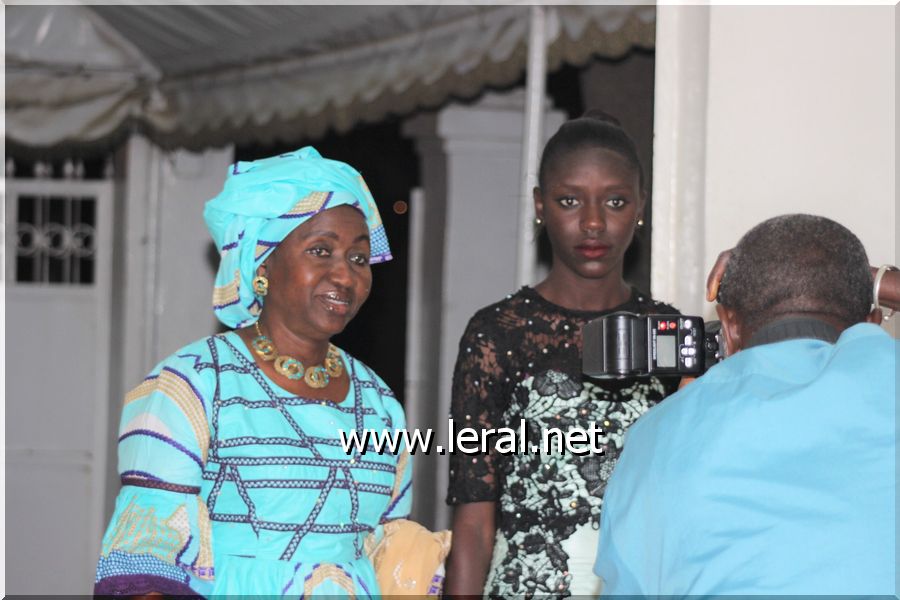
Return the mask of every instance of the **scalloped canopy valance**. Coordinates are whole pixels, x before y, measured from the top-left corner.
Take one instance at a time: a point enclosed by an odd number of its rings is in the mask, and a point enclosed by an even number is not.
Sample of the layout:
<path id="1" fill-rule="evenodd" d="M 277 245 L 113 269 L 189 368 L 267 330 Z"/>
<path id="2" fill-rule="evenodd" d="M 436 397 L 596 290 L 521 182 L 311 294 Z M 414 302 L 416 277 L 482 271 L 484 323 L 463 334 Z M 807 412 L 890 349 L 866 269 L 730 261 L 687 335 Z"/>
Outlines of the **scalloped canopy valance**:
<path id="1" fill-rule="evenodd" d="M 8 6 L 6 50 L 6 139 L 30 148 L 105 143 L 136 127 L 162 146 L 194 149 L 234 142 L 263 142 L 318 136 L 331 127 L 342 132 L 357 123 L 440 105 L 449 98 L 472 98 L 486 87 L 507 85 L 519 78 L 525 68 L 529 10 L 525 5 L 314 6 L 310 5 L 243 6 L 179 5 L 58 6 Z M 594 55 L 618 57 L 634 46 L 653 48 L 655 32 L 655 6 L 555 6 L 548 9 L 548 65 L 551 70 L 563 62 L 582 64 Z"/>

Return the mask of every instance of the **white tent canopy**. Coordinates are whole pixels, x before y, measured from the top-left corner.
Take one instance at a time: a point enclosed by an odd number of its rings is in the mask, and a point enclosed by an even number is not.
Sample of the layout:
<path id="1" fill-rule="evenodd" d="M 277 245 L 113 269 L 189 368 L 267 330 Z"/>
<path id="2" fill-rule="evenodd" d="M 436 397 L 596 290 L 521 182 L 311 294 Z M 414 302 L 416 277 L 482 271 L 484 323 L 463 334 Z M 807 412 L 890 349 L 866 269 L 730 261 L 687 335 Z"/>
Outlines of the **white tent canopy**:
<path id="1" fill-rule="evenodd" d="M 529 10 L 525 5 L 315 6 L 153 6 L 71 6 L 8 6 L 6 47 L 7 139 L 24 146 L 41 147 L 107 142 L 119 133 L 137 125 L 161 146 L 196 148 L 233 142 L 260 142 L 320 135 L 332 127 L 342 132 L 357 123 L 438 105 L 450 98 L 472 98 L 486 87 L 508 85 L 520 77 L 525 68 Z M 593 55 L 620 56 L 634 46 L 654 47 L 655 6 L 548 6 L 546 24 L 548 65 L 552 70 L 562 62 L 582 64 Z"/>

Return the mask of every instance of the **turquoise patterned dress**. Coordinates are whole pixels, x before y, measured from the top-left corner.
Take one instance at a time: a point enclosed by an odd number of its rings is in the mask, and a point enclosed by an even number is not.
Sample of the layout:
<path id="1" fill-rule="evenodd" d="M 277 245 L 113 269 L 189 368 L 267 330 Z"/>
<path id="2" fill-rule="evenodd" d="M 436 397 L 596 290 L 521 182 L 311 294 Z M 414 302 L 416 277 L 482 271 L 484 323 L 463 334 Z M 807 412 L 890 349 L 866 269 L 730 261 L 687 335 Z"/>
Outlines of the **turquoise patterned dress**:
<path id="1" fill-rule="evenodd" d="M 308 596 L 312 595 L 377 596 L 380 592 L 365 547 L 371 533 L 377 538 L 384 521 L 407 517 L 411 505 L 410 464 L 407 451 L 394 455 L 373 451 L 344 453 L 338 431 L 394 430 L 406 427 L 402 408 L 382 380 L 362 362 L 341 353 L 352 384 L 342 403 L 296 397 L 281 388 L 261 371 L 238 334 L 231 332 L 193 342 L 162 362 L 139 386 L 126 396 L 119 436 L 119 469 L 123 485 L 103 541 L 95 588 L 96 594 L 137 594 L 155 591 L 167 594 Z"/>

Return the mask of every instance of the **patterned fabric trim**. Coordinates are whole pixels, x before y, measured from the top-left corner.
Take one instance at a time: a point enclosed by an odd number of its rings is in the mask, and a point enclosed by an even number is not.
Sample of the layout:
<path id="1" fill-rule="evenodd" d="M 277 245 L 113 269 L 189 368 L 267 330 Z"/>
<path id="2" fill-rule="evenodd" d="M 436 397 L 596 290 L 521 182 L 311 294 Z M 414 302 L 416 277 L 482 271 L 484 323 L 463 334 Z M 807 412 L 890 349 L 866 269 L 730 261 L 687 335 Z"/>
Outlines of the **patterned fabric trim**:
<path id="1" fill-rule="evenodd" d="M 398 495 L 392 499 L 384 513 L 384 514 L 380 522 L 383 524 L 389 522 L 389 521 L 407 517 L 409 513 L 400 515 L 393 515 L 389 518 L 387 518 L 401 500 L 411 488 L 411 480 L 406 483 L 400 491 Z"/>
<path id="2" fill-rule="evenodd" d="M 211 524 L 206 503 L 201 497 L 197 496 L 196 500 L 198 509 L 198 526 L 200 534 L 199 544 L 200 543 L 199 553 L 196 561 L 192 568 L 197 577 L 204 579 L 213 579 L 214 575 L 214 567 L 213 554 L 211 544 L 212 535 L 211 530 Z"/>
<path id="3" fill-rule="evenodd" d="M 222 247 L 222 251 L 223 253 L 229 250 L 233 249 L 237 247 L 239 242 L 243 239 L 245 232 L 243 229 L 238 235 L 236 240 L 230 243 L 224 244 Z"/>
<path id="4" fill-rule="evenodd" d="M 136 477 L 142 480 L 162 481 L 160 478 L 148 472 L 139 470 L 128 470 L 121 473 L 121 477 Z"/>
<path id="5" fill-rule="evenodd" d="M 409 462 L 409 455 L 408 450 L 403 450 L 398 459 L 394 483 L 391 494 L 391 499 L 381 518 L 380 523 L 384 524 L 390 520 L 404 517 L 407 515 L 391 515 L 394 509 L 409 490 L 411 486 L 411 479 L 406 481 L 405 485 L 403 484 L 404 478 L 404 474 Z"/>
<path id="6" fill-rule="evenodd" d="M 184 375 L 173 369 L 166 367 L 154 378 L 148 378 L 126 395 L 125 400 L 126 405 L 145 397 L 155 392 L 159 392 L 171 399 L 187 418 L 194 432 L 201 455 L 201 459 L 204 463 L 207 458 L 210 436 L 204 405 L 201 397 Z"/>
<path id="7" fill-rule="evenodd" d="M 321 488 L 321 480 L 317 479 L 262 479 L 243 481 L 245 489 L 312 489 L 317 490 Z M 334 482 L 334 489 L 349 489 L 354 488 L 359 492 L 363 492 L 391 496 L 392 490 L 388 486 L 345 479 L 339 479 Z M 220 473 L 207 471 L 203 475 L 203 479 L 209 481 L 217 481 Z M 234 479 L 226 474 L 224 481 L 230 482 Z"/>
<path id="8" fill-rule="evenodd" d="M 190 576 L 184 569 L 182 565 L 175 565 L 162 560 L 152 554 L 144 552 L 133 552 L 114 550 L 106 554 L 101 555 L 97 565 L 96 582 L 100 582 L 106 579 L 124 576 L 150 576 L 185 585 L 190 585 Z"/>
<path id="9" fill-rule="evenodd" d="M 355 598 L 355 591 L 352 577 L 339 564 L 315 564 L 309 575 L 305 578 L 303 594 L 301 598 L 308 596 L 313 595 L 316 587 L 328 580 L 332 581 L 342 588 L 347 594 L 350 599 Z"/>
<path id="10" fill-rule="evenodd" d="M 393 464 L 370 461 L 355 460 L 353 464 L 348 465 L 346 459 L 337 458 L 333 459 L 283 456 L 273 457 L 219 457 L 216 462 L 224 465 L 245 466 L 274 465 L 299 465 L 321 467 L 332 467 L 348 469 L 374 470 L 388 472 L 394 472 L 396 468 Z"/>
<path id="11" fill-rule="evenodd" d="M 293 585 L 296 575 L 303 563 L 297 563 L 294 569 L 292 576 L 287 584 L 282 591 L 282 596 L 285 596 L 289 590 Z"/>
<path id="12" fill-rule="evenodd" d="M 406 467 L 409 461 L 409 455 L 408 450 L 403 450 L 398 459 L 394 484 L 392 491 L 392 504 L 394 504 L 400 495 L 401 487 Z"/>
<path id="13" fill-rule="evenodd" d="M 256 261 L 260 261 L 264 256 L 267 253 L 273 250 L 281 242 L 277 241 L 271 241 L 259 240 L 258 239 L 254 257 Z"/>
<path id="14" fill-rule="evenodd" d="M 94 596 L 130 596 L 147 594 L 153 592 L 161 593 L 167 596 L 172 596 L 182 598 L 203 598 L 187 584 L 174 581 L 165 577 L 149 575 L 117 575 L 103 578 L 95 583 L 94 590 Z"/>
<path id="15" fill-rule="evenodd" d="M 181 506 L 170 516 L 163 521 L 152 508 L 146 509 L 138 505 L 136 499 L 132 499 L 128 505 L 121 513 L 114 527 L 114 536 L 104 540 L 102 556 L 106 557 L 117 551 L 133 555 L 144 554 L 152 556 L 167 565 L 174 565 L 176 557 L 185 545 L 190 534 L 189 529 L 185 530 L 183 514 L 185 507 Z"/>
<path id="16" fill-rule="evenodd" d="M 284 523 L 255 519 L 255 523 L 258 530 L 264 530 L 280 532 L 293 532 L 302 534 L 311 533 L 344 534 L 349 534 L 373 531 L 369 525 L 354 523 L 342 525 L 305 523 L 304 524 Z M 210 517 L 211 521 L 230 523 L 252 524 L 251 516 L 244 514 L 230 514 L 211 512 Z M 280 560 L 290 560 L 290 554 Z"/>
<path id="17" fill-rule="evenodd" d="M 303 198 L 290 210 L 283 215 L 282 218 L 288 218 L 305 215 L 316 212 L 325 207 L 332 194 L 331 192 L 312 192 Z"/>
<path id="18" fill-rule="evenodd" d="M 218 402 L 219 407 L 225 407 L 237 404 L 251 408 L 272 408 L 272 399 L 260 400 L 251 400 L 241 397 L 231 397 L 223 399 Z M 303 406 L 317 404 L 321 404 L 322 400 L 299 397 L 282 397 L 278 396 L 277 401 L 287 406 Z M 343 413 L 349 414 L 353 414 L 358 411 L 352 406 L 325 404 Z M 363 408 L 358 410 L 364 415 L 370 415 L 377 414 L 375 410 L 371 408 Z M 221 372 L 238 371 L 230 365 L 226 365 L 221 368 Z M 371 388 L 376 386 L 368 386 L 364 384 L 367 382 L 360 382 L 361 387 L 366 388 Z"/>
<path id="19" fill-rule="evenodd" d="M 135 476 L 123 476 L 120 478 L 122 486 L 132 486 L 156 489 L 186 494 L 199 495 L 201 488 L 197 486 L 190 486 L 170 483 L 157 480 L 153 480 Z"/>
<path id="20" fill-rule="evenodd" d="M 239 300 L 240 271 L 235 271 L 235 278 L 223 286 L 214 287 L 212 303 L 214 308 L 219 308 L 236 304 Z"/>
<path id="21" fill-rule="evenodd" d="M 306 448 L 303 442 L 294 438 L 280 437 L 270 437 L 242 436 L 225 440 L 217 440 L 216 447 L 220 449 L 239 447 L 247 445 L 282 445 L 302 448 Z M 318 445 L 322 445 L 338 447 L 342 447 L 341 440 L 314 436 L 311 435 L 307 437 L 308 441 Z M 367 452 L 378 453 L 374 443 L 370 440 L 366 448 Z"/>

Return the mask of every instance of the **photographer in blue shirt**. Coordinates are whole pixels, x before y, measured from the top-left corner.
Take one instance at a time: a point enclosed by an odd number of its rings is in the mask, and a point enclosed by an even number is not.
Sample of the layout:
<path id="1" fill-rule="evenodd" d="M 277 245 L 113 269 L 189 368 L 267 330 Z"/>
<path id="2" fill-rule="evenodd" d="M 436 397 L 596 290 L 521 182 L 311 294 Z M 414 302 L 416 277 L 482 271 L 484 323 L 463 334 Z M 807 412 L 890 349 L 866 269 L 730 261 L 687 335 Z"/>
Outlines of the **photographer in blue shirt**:
<path id="1" fill-rule="evenodd" d="M 596 572 L 604 581 L 603 595 L 716 595 L 725 594 L 894 595 L 896 591 L 896 342 L 879 326 L 881 310 L 872 310 L 873 279 L 862 244 L 848 229 L 828 219 L 807 215 L 789 215 L 768 220 L 748 232 L 730 254 L 723 254 L 711 276 L 710 289 L 718 288 L 718 311 L 730 357 L 650 411 L 633 424 L 604 498 Z M 897 272 L 891 272 L 883 287 L 895 290 Z"/>

